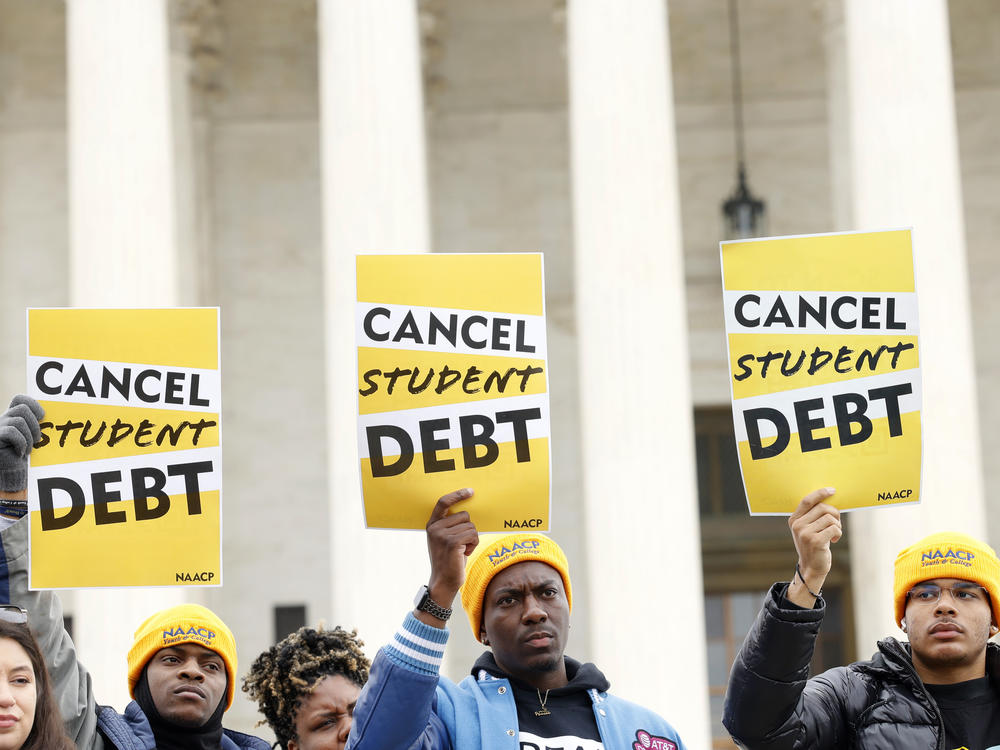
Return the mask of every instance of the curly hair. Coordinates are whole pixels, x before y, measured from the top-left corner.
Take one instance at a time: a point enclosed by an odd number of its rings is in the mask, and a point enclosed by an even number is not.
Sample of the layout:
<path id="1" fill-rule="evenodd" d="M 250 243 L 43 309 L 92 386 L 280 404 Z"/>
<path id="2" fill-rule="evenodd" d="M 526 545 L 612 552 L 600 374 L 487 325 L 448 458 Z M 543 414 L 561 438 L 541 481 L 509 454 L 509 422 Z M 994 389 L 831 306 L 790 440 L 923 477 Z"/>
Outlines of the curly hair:
<path id="1" fill-rule="evenodd" d="M 323 677 L 340 674 L 360 687 L 368 681 L 370 662 L 362 651 L 363 641 L 358 639 L 356 630 L 348 632 L 339 627 L 326 631 L 320 626 L 319 630 L 303 626 L 257 657 L 243 681 L 242 689 L 254 701 L 283 748 L 287 749 L 289 740 L 297 739 L 294 726 L 296 713 L 304 699 L 308 697 Z"/>

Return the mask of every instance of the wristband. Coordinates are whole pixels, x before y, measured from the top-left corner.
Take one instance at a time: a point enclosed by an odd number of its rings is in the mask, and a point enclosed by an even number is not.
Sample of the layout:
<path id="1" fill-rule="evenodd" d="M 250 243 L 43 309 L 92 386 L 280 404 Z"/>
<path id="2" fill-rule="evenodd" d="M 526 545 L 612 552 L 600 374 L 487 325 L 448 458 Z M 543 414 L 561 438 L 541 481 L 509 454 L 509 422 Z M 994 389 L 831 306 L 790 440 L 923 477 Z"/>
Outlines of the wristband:
<path id="1" fill-rule="evenodd" d="M 16 520 L 21 518 L 27 514 L 27 500 L 20 499 L 0 498 L 0 516 Z"/>
<path id="2" fill-rule="evenodd" d="M 816 593 L 811 590 L 808 585 L 801 573 L 798 562 L 796 562 L 795 571 L 803 585 L 806 589 L 808 593 L 818 600 L 821 598 L 822 592 L 821 588 L 819 593 Z"/>

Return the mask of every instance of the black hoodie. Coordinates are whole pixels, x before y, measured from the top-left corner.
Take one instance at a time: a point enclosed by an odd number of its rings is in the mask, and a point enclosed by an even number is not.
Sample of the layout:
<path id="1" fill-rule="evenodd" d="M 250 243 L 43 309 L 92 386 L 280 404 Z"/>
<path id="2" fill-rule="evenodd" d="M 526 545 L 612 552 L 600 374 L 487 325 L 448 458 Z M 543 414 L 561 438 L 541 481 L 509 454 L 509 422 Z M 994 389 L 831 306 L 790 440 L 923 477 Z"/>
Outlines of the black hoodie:
<path id="1" fill-rule="evenodd" d="M 163 719 L 160 715 L 153 700 L 148 683 L 146 670 L 144 669 L 135 688 L 135 698 L 150 724 L 156 743 L 157 750 L 219 750 L 221 746 L 223 732 L 222 717 L 227 707 L 225 693 L 221 699 L 213 714 L 204 725 L 194 728 L 183 727 Z"/>
<path id="2" fill-rule="evenodd" d="M 516 705 L 520 736 L 520 747 L 524 750 L 586 750 L 600 746 L 601 739 L 594 714 L 594 705 L 587 691 L 592 689 L 603 692 L 609 690 L 610 684 L 601 671 L 591 663 L 583 664 L 569 657 L 564 657 L 568 682 L 565 686 L 547 691 L 541 691 L 504 673 L 498 666 L 491 652 L 484 652 L 471 668 L 474 677 L 482 670 L 496 677 L 507 679 L 511 684 Z M 540 716 L 543 700 L 546 713 Z"/>

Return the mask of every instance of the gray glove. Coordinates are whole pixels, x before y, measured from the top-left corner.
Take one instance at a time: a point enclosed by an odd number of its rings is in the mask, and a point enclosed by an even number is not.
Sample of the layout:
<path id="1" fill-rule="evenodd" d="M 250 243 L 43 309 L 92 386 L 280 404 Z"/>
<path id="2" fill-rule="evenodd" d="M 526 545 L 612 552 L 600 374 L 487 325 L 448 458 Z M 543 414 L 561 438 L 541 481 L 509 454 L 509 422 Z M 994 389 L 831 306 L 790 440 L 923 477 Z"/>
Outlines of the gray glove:
<path id="1" fill-rule="evenodd" d="M 33 445 L 39 441 L 41 437 L 39 422 L 45 411 L 36 400 L 24 395 L 17 395 L 12 400 L 9 407 L 0 417 L 0 492 L 18 492 L 27 488 L 27 477 L 28 457 Z"/>

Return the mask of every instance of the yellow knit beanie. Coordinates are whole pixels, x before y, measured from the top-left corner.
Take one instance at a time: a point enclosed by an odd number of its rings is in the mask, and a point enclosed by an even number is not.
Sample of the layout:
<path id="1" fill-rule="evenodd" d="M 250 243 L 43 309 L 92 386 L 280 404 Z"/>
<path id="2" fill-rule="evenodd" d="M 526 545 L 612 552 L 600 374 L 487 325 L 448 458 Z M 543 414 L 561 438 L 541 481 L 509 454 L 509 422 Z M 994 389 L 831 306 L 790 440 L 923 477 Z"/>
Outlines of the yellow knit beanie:
<path id="1" fill-rule="evenodd" d="M 561 548 L 548 537 L 540 534 L 525 534 L 521 533 L 502 536 L 487 542 L 482 541 L 470 557 L 466 567 L 466 579 L 461 589 L 462 604 L 467 614 L 474 635 L 479 641 L 482 624 L 483 602 L 486 590 L 492 578 L 507 567 L 521 562 L 538 561 L 549 565 L 559 571 L 564 585 L 568 606 L 572 610 L 572 594 L 568 562 Z"/>
<path id="2" fill-rule="evenodd" d="M 147 663 L 154 654 L 163 648 L 191 642 L 220 654 L 224 662 L 228 678 L 226 704 L 227 710 L 232 704 L 236 680 L 237 660 L 235 640 L 232 633 L 222 620 L 209 609 L 195 604 L 182 604 L 159 611 L 145 620 L 135 632 L 133 644 L 128 653 L 128 683 L 130 695 L 135 698 L 134 689 Z"/>
<path id="3" fill-rule="evenodd" d="M 902 623 L 906 607 L 906 594 L 916 584 L 930 579 L 949 578 L 971 581 L 983 586 L 989 593 L 994 622 L 1000 623 L 1000 561 L 993 549 L 984 543 L 970 536 L 956 532 L 943 532 L 928 536 L 900 552 L 896 558 L 894 568 L 894 599 L 896 624 Z"/>

